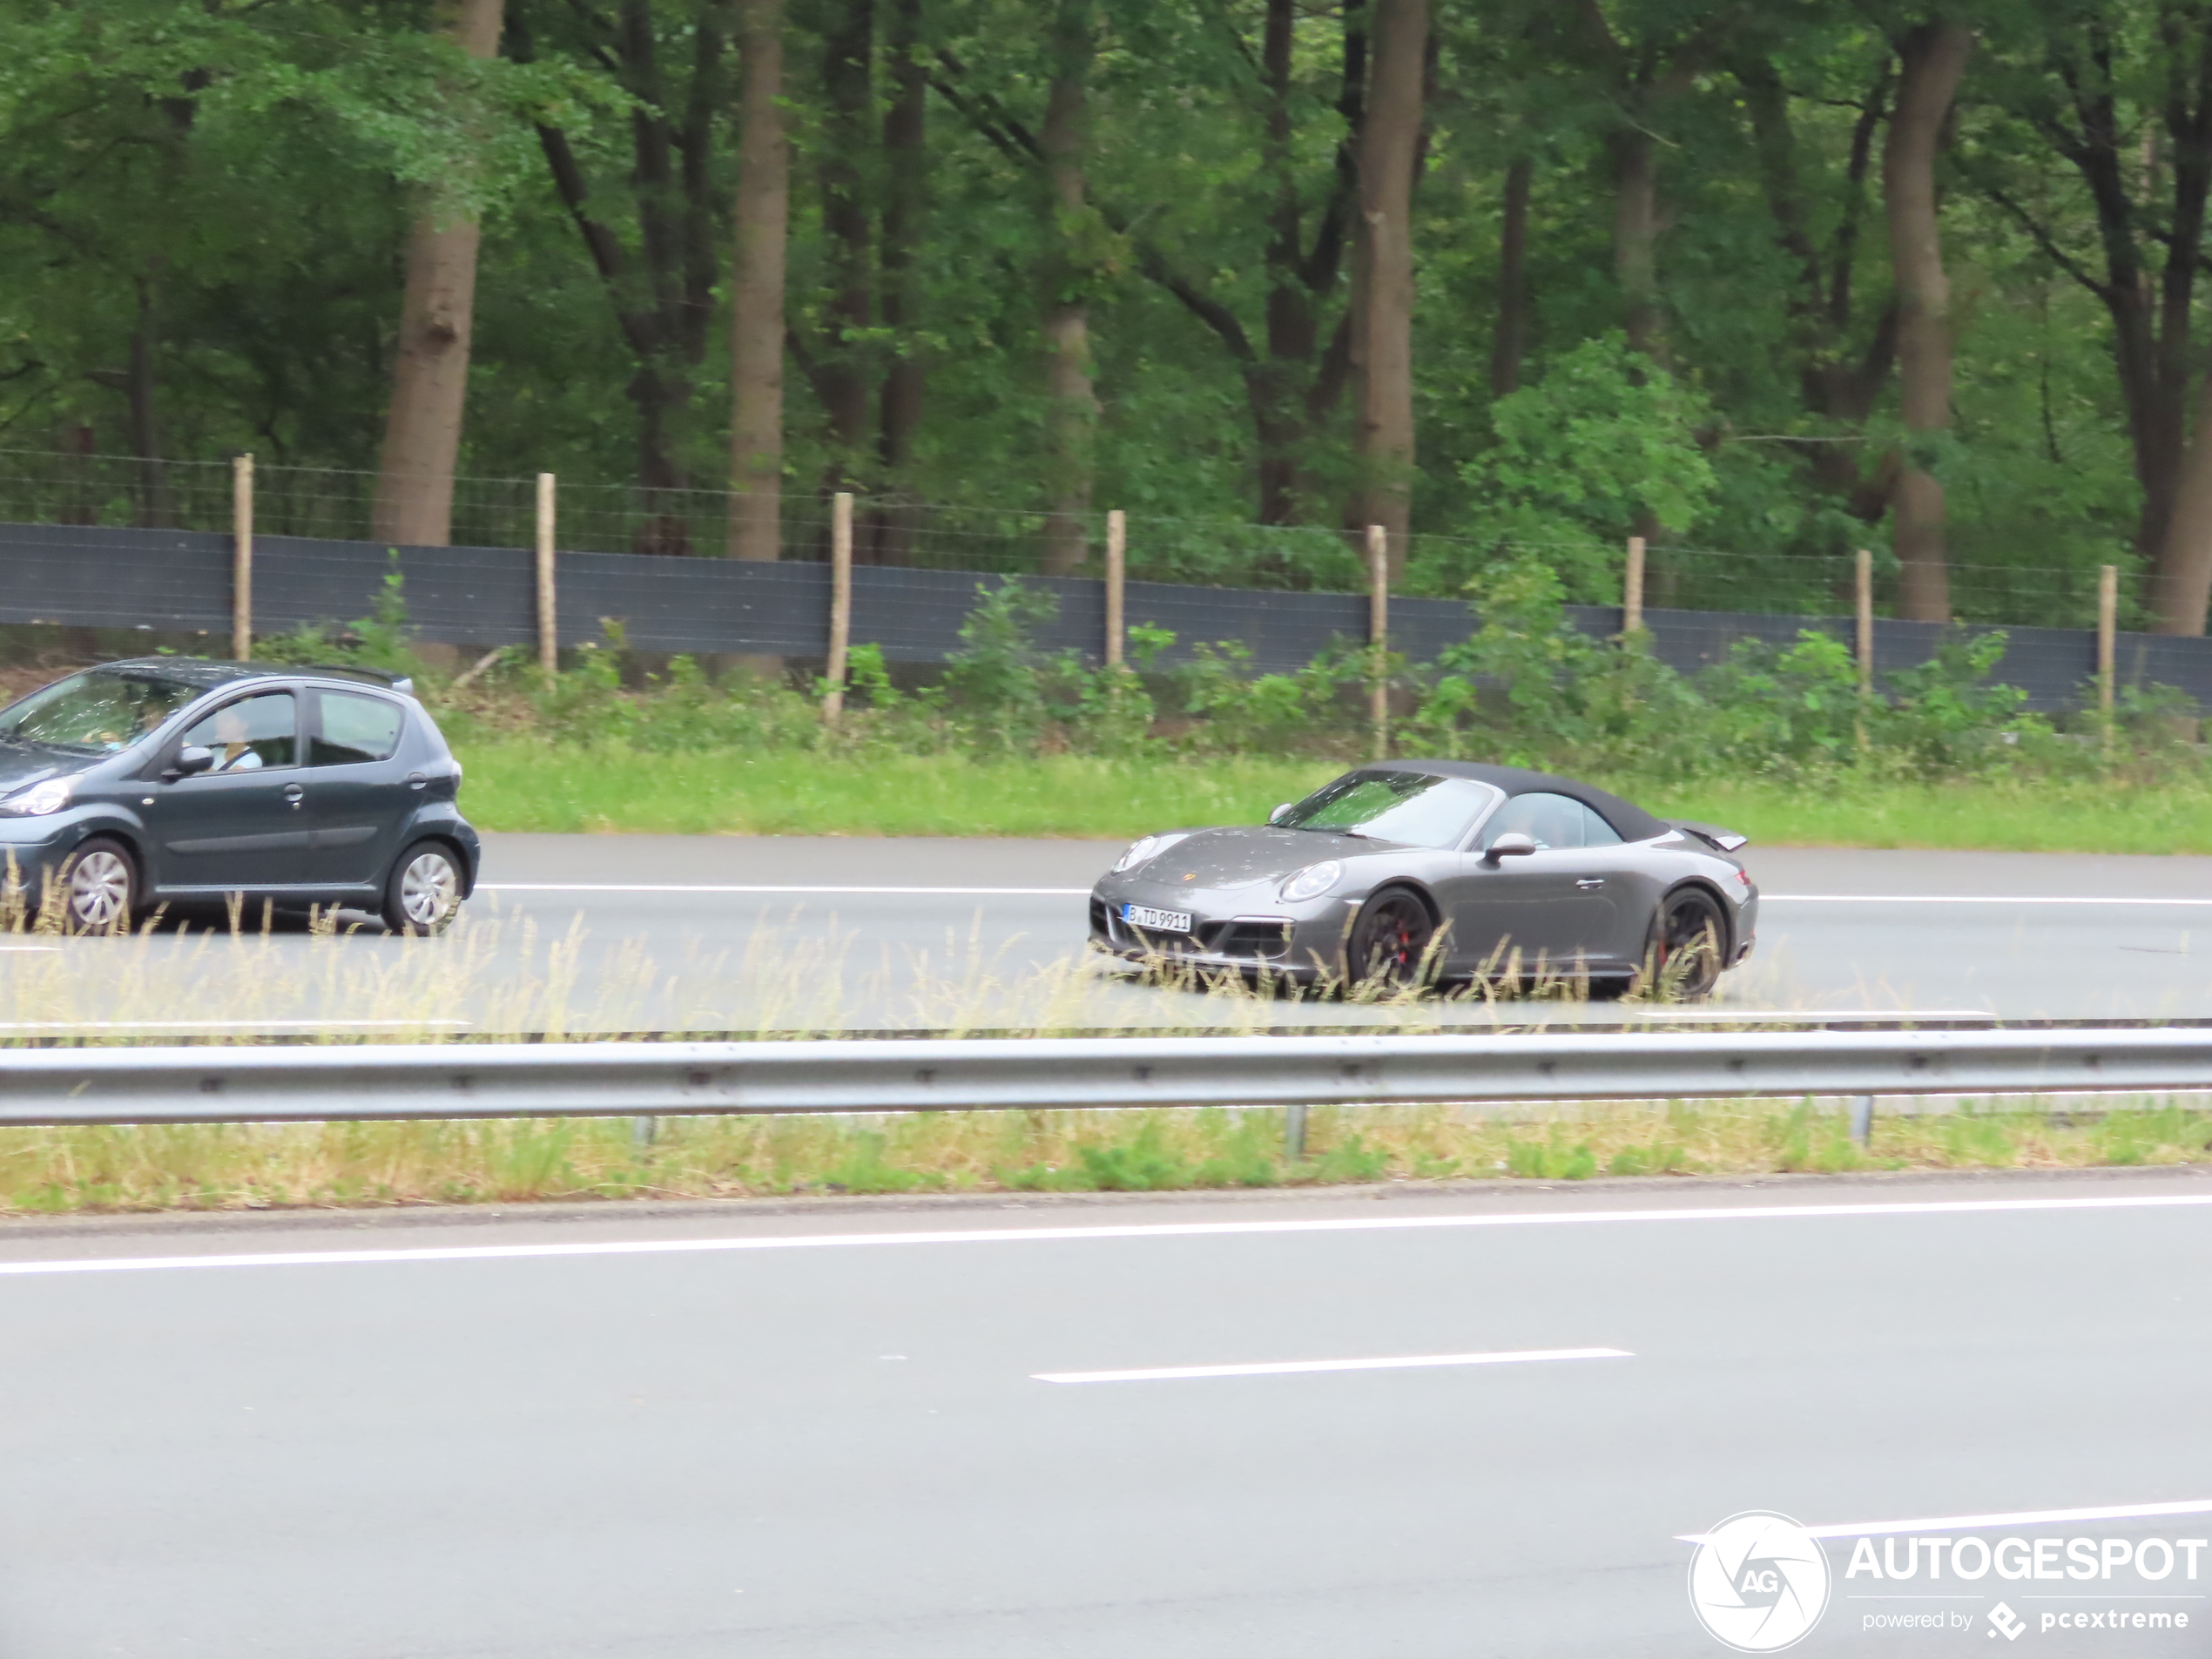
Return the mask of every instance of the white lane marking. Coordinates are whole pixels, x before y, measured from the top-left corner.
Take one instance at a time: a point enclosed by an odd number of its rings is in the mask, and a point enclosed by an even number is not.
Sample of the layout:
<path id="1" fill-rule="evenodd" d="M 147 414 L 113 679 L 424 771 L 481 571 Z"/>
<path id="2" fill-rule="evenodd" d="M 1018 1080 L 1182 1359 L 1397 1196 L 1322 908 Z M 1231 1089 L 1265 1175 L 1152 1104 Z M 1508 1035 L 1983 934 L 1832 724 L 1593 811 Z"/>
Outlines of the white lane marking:
<path id="1" fill-rule="evenodd" d="M 1823 894 L 1762 894 L 1762 901 L 1903 904 L 1946 904 L 2184 907 L 2212 906 L 2212 897 L 2132 897 L 1985 895 Z"/>
<path id="2" fill-rule="evenodd" d="M 604 893 L 624 894 L 813 895 L 1071 896 L 1088 896 L 1094 889 L 1065 887 L 871 886 L 782 885 L 707 885 L 501 883 L 480 885 L 479 892 Z"/>
<path id="3" fill-rule="evenodd" d="M 1033 1380 L 1067 1385 L 1411 1369 L 1624 1358 L 1635 1357 L 1629 1351 L 1595 1347 L 1474 1353 L 1314 1360 L 1101 1371 L 1033 1373 Z"/>
<path id="4" fill-rule="evenodd" d="M 2212 1513 L 2212 1499 L 2135 1505 L 2083 1507 L 1831 1524 L 1804 1528 L 1805 1532 L 1817 1539 L 1930 1532 L 1959 1531 L 2107 1520 L 2143 1519 Z M 1708 1534 L 1678 1534 L 1678 1541 L 1703 1543 Z"/>
<path id="5" fill-rule="evenodd" d="M 0 1261 L 0 1277 L 224 1268 L 545 1258 L 834 1248 L 1426 1231 L 1468 1228 L 1609 1224 L 1686 1221 L 1817 1219 L 1897 1216 L 1992 1215 L 2052 1211 L 2188 1208 L 2212 1206 L 2212 1193 L 2053 1198 L 1694 1208 L 1659 1210 L 1106 1225 L 672 1239 L 56 1260 Z"/>
<path id="6" fill-rule="evenodd" d="M 6 944 L 0 946 L 0 953 L 24 953 L 52 952 L 60 950 L 61 947 L 57 945 Z"/>
<path id="7" fill-rule="evenodd" d="M 472 1026 L 472 1021 L 449 1018 L 334 1020 L 319 1017 L 290 1019 L 173 1020 L 80 1022 L 0 1022 L 0 1030 L 25 1031 L 223 1029 L 265 1030 L 283 1028 L 326 1029 L 447 1028 L 458 1028 Z"/>

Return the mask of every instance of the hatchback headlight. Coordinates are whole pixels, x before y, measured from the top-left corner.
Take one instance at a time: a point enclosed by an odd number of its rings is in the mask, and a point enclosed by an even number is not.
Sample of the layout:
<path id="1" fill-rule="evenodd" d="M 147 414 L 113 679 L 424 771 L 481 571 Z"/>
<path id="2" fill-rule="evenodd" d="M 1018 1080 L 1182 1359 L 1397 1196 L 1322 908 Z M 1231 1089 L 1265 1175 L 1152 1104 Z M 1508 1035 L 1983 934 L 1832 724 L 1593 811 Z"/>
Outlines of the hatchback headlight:
<path id="1" fill-rule="evenodd" d="M 1344 866 L 1340 860 L 1331 860 L 1312 865 L 1294 873 L 1285 881 L 1280 890 L 1280 897 L 1286 901 L 1298 901 L 1320 896 L 1335 886 L 1344 874 Z"/>
<path id="2" fill-rule="evenodd" d="M 1132 843 L 1114 867 L 1112 873 L 1120 873 L 1133 869 L 1154 858 L 1186 837 L 1183 834 L 1161 834 L 1144 837 Z"/>
<path id="3" fill-rule="evenodd" d="M 0 813 L 13 816 L 44 816 L 56 813 L 67 805 L 71 796 L 73 780 L 68 778 L 52 778 L 35 784 L 0 800 Z"/>

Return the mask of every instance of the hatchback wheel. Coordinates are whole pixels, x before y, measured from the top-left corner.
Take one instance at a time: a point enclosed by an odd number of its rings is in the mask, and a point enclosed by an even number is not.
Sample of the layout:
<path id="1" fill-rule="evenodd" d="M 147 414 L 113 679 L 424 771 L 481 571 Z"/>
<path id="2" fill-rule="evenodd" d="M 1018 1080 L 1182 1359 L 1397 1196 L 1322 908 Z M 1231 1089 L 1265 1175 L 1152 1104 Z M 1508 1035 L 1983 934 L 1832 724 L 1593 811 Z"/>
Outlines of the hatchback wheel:
<path id="1" fill-rule="evenodd" d="M 451 850 L 441 843 L 423 841 L 410 846 L 395 865 L 388 880 L 381 916 L 387 927 L 395 933 L 430 935 L 442 933 L 453 921 L 462 900 L 462 873 Z"/>
<path id="2" fill-rule="evenodd" d="M 105 838 L 94 838 L 83 844 L 65 867 L 62 885 L 64 931 L 82 934 L 128 931 L 135 906 L 135 871 L 126 850 L 118 843 Z"/>

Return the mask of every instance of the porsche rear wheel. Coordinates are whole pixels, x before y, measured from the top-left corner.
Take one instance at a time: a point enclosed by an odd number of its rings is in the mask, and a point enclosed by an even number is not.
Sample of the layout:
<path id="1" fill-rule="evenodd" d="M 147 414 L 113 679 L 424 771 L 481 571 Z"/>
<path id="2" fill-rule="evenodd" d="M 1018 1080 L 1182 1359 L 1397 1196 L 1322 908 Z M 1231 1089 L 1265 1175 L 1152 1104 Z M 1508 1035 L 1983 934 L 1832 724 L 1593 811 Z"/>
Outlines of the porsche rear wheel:
<path id="1" fill-rule="evenodd" d="M 1654 923 L 1649 994 L 1662 1001 L 1701 1001 L 1713 992 L 1722 971 L 1725 924 L 1717 901 L 1700 888 L 1677 889 L 1663 900 Z"/>
<path id="2" fill-rule="evenodd" d="M 1426 905 L 1413 891 L 1391 887 L 1375 894 L 1363 906 L 1352 931 L 1347 951 L 1348 981 L 1353 985 L 1407 986 L 1426 981 L 1434 975 L 1429 948 L 1436 930 Z"/>

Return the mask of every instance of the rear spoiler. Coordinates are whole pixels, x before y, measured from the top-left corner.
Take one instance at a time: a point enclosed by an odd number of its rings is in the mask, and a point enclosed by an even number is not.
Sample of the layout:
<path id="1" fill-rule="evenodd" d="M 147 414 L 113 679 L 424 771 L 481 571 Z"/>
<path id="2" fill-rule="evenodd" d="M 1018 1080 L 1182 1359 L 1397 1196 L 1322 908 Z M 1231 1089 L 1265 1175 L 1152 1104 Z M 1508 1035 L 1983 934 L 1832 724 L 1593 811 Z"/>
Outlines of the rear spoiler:
<path id="1" fill-rule="evenodd" d="M 1670 828 L 1689 833 L 1724 853 L 1733 853 L 1748 844 L 1749 838 L 1731 831 L 1710 825 L 1691 820 L 1663 820 Z"/>

